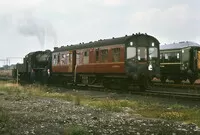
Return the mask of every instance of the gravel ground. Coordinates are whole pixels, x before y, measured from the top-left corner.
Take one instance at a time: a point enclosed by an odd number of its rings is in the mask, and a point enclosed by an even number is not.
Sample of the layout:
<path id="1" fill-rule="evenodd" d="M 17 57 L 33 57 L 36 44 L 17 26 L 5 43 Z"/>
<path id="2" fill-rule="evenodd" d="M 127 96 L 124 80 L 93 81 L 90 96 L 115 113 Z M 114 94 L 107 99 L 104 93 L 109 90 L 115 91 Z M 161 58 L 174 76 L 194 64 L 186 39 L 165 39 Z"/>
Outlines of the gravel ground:
<path id="1" fill-rule="evenodd" d="M 186 125 L 179 123 L 161 120 L 162 119 L 150 119 L 144 118 L 137 114 L 131 116 L 126 113 L 115 113 L 92 108 L 85 106 L 76 105 L 72 102 L 57 99 L 36 97 L 21 98 L 11 95 L 7 93 L 0 93 L 0 109 L 7 113 L 3 115 L 6 115 L 5 120 L 0 120 L 0 134 L 4 135 L 35 135 L 60 135 L 65 134 L 65 130 L 67 130 L 71 125 L 83 127 L 91 134 L 98 135 L 98 134 L 111 135 L 109 134 L 118 135 L 124 135 L 128 134 L 133 135 L 195 135 L 200 135 L 200 130 L 195 124 Z"/>

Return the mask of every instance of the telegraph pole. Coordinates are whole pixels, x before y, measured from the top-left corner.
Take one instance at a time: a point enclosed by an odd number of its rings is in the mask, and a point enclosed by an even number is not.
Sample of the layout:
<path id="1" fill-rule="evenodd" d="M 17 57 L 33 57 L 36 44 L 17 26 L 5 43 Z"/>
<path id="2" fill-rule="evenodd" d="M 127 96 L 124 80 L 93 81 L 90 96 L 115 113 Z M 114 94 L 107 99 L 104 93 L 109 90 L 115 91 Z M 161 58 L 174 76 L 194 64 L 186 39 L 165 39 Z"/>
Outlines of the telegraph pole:
<path id="1" fill-rule="evenodd" d="M 24 58 L 20 57 L 8 57 L 6 58 L 7 62 L 7 65 L 10 65 L 10 60 L 13 59 L 21 59 L 22 60 Z"/>
<path id="2" fill-rule="evenodd" d="M 7 59 L 0 59 L 0 61 L 3 61 L 4 63 L 5 66 L 7 62 Z"/>

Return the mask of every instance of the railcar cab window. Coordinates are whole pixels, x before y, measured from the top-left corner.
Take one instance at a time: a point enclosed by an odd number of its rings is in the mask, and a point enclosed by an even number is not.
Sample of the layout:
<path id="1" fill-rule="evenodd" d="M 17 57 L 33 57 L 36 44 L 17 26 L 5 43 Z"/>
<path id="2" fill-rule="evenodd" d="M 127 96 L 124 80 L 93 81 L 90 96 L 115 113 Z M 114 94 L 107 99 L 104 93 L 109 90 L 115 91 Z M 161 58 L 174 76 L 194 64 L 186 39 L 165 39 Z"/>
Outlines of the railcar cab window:
<path id="1" fill-rule="evenodd" d="M 154 60 L 158 58 L 158 49 L 155 47 L 150 47 L 149 50 L 149 58 L 150 60 Z"/>
<path id="2" fill-rule="evenodd" d="M 138 61 L 141 62 L 146 62 L 147 60 L 147 49 L 144 47 L 138 47 L 137 51 L 138 55 Z"/>
<path id="3" fill-rule="evenodd" d="M 136 59 L 136 48 L 134 47 L 127 47 L 127 59 L 134 59 L 132 60 Z"/>

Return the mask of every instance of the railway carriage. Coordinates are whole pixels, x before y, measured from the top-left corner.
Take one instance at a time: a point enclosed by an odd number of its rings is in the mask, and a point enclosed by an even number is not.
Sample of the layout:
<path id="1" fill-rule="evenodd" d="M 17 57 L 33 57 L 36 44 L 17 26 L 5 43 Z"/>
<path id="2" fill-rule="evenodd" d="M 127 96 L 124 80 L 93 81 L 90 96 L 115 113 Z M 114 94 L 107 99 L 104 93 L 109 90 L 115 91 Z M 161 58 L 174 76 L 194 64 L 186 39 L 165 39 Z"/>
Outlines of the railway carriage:
<path id="1" fill-rule="evenodd" d="M 145 34 L 135 34 L 127 36 L 109 39 L 105 39 L 87 43 L 82 43 L 75 45 L 58 47 L 53 49 L 55 50 L 52 53 L 52 59 L 51 82 L 58 82 L 67 84 L 71 83 L 75 84 L 82 83 L 86 85 L 95 84 L 102 84 L 108 88 L 115 86 L 119 87 L 123 89 L 126 88 L 130 85 L 135 85 L 140 86 L 141 90 L 145 90 L 149 88 L 150 83 L 153 77 L 159 77 L 160 73 L 159 58 L 160 55 L 159 50 L 159 41 L 155 37 Z"/>
<path id="2" fill-rule="evenodd" d="M 172 80 L 176 83 L 181 83 L 181 81 L 186 80 L 188 79 L 192 85 L 195 81 L 195 80 L 199 78 L 200 68 L 200 45 L 196 43 L 187 41 L 186 42 L 182 42 L 170 44 L 161 45 L 160 48 L 160 64 L 161 76 L 161 80 L 164 84 L 168 78 L 168 80 Z"/>

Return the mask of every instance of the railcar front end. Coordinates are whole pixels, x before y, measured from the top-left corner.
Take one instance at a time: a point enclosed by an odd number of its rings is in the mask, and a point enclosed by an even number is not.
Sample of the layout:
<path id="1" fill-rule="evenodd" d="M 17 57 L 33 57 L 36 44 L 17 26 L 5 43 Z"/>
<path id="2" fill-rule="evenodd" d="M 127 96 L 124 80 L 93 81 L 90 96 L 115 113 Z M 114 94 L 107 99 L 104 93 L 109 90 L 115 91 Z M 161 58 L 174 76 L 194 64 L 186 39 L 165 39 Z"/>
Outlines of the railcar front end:
<path id="1" fill-rule="evenodd" d="M 151 81 L 154 77 L 159 78 L 160 76 L 159 55 L 160 57 L 159 48 L 159 41 L 155 38 L 151 36 L 145 34 L 141 34 L 137 35 L 137 34 L 133 36 L 127 42 L 125 46 L 126 46 L 126 53 L 125 51 L 126 57 L 124 58 L 126 58 L 125 62 L 126 74 L 131 78 L 134 83 L 135 84 L 139 85 L 141 90 L 145 90 L 149 88 L 151 83 Z"/>

